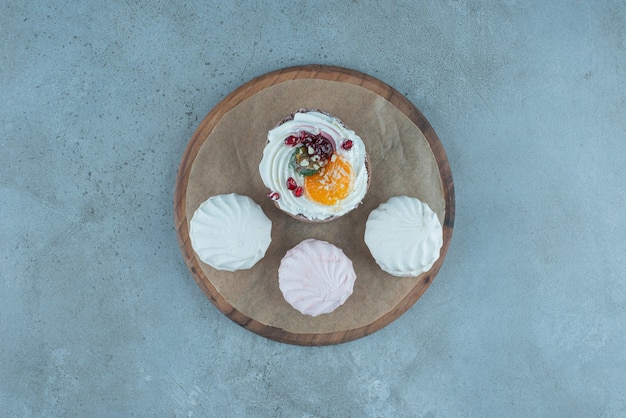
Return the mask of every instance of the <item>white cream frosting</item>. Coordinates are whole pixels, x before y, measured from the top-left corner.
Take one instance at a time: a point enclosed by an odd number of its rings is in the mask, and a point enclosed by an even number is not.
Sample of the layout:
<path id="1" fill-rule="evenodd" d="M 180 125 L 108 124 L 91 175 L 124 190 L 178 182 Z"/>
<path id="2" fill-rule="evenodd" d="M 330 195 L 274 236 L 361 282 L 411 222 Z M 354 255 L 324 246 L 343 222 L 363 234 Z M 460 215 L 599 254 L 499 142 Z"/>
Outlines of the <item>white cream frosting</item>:
<path id="1" fill-rule="evenodd" d="M 201 261 L 219 270 L 233 271 L 252 268 L 264 255 L 271 241 L 271 221 L 251 198 L 233 193 L 213 196 L 201 204 L 194 214 L 190 222 L 190 229 L 189 233 L 192 247 Z"/>
<path id="2" fill-rule="evenodd" d="M 352 293 L 356 277 L 352 262 L 339 248 L 327 242 L 314 239 L 306 239 L 288 251 L 281 261 L 279 268 L 279 287 L 285 299 L 293 308 L 306 315 L 315 316 L 326 313 L 330 313 L 343 304 Z"/>
<path id="3" fill-rule="evenodd" d="M 366 193 L 368 185 L 368 173 L 365 165 L 366 153 L 363 141 L 355 132 L 345 127 L 338 119 L 319 112 L 295 113 L 294 118 L 269 131 L 268 136 L 268 142 L 264 148 L 263 157 L 259 167 L 260 174 L 264 184 L 270 191 L 279 193 L 280 197 L 277 201 L 279 208 L 293 215 L 302 215 L 311 220 L 324 220 L 334 216 L 341 216 L 355 208 L 360 204 Z M 306 194 L 300 197 L 295 197 L 293 193 L 287 189 L 286 183 L 288 178 L 293 178 L 302 186 L 302 179 L 289 164 L 294 148 L 284 144 L 284 140 L 291 135 L 297 136 L 302 131 L 306 131 L 316 135 L 323 131 L 333 138 L 336 153 L 351 165 L 353 174 L 352 190 L 347 197 L 336 204 L 331 206 L 321 204 L 307 198 Z M 342 149 L 341 145 L 346 138 L 353 141 L 352 149 L 346 150 Z"/>
<path id="4" fill-rule="evenodd" d="M 397 196 L 390 199 L 371 212 L 367 219 L 364 240 L 375 260 L 382 270 L 395 276 L 417 276 L 422 273 L 428 271 L 439 257 L 441 248 L 443 244 L 443 230 L 436 213 L 425 203 L 416 198 L 405 196 Z"/>

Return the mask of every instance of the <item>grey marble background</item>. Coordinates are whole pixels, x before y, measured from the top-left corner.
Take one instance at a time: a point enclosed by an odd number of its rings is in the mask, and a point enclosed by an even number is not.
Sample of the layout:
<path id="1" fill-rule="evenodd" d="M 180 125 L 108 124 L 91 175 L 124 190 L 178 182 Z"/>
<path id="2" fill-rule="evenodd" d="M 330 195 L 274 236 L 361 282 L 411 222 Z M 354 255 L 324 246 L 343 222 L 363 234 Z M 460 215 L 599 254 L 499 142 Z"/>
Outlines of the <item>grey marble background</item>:
<path id="1" fill-rule="evenodd" d="M 281 1 L 7 1 L 0 3 L 0 415 L 13 417 L 65 416 L 380 417 L 626 416 L 626 268 L 626 4 L 622 1 Z M 327 347 L 296 347 L 270 341 L 244 330 L 222 315 L 201 292 L 184 265 L 173 226 L 173 193 L 177 167 L 187 142 L 203 117 L 230 91 L 258 75 L 287 66 L 311 63 L 345 66 L 375 76 L 405 94 L 428 117 L 448 153 L 456 188 L 456 227 L 445 264 L 429 290 L 404 316 L 375 334 L 350 343 Z"/>

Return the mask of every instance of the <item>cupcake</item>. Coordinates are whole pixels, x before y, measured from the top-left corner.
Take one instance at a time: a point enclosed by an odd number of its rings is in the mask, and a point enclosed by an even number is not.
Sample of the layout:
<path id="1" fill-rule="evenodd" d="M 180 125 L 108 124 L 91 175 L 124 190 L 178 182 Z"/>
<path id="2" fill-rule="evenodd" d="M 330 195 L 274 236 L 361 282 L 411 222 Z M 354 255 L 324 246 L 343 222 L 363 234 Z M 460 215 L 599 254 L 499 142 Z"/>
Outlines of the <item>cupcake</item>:
<path id="1" fill-rule="evenodd" d="M 356 277 L 352 262 L 339 248 L 327 242 L 314 239 L 306 239 L 288 251 L 281 261 L 278 272 L 279 278 L 279 287 L 286 301 L 295 309 L 305 315 L 316 316 L 331 312 L 343 304 L 352 293 Z"/>
<path id="2" fill-rule="evenodd" d="M 260 207 L 249 197 L 236 194 L 214 195 L 201 204 L 194 214 L 190 222 L 189 234 L 192 247 L 200 260 L 214 268 L 220 270 L 233 271 L 252 268 L 264 255 L 271 241 L 271 230 L 272 224 Z"/>
<path id="3" fill-rule="evenodd" d="M 435 212 L 425 203 L 416 198 L 405 196 L 399 196 L 391 198 L 372 211 L 368 217 L 364 237 L 365 242 L 377 264 L 386 272 L 395 276 L 417 276 L 429 270 L 440 256 L 440 250 L 443 244 L 443 233 L 442 226 Z"/>
<path id="4" fill-rule="evenodd" d="M 363 199 L 369 186 L 370 175 L 368 158 L 363 141 L 355 132 L 349 129 L 337 118 L 318 110 L 306 110 L 302 109 L 285 118 L 274 128 L 269 131 L 267 141 L 259 167 L 260 174 L 263 182 L 269 190 L 268 197 L 274 200 L 277 207 L 297 219 L 310 222 L 326 222 L 346 214 L 357 207 Z"/>

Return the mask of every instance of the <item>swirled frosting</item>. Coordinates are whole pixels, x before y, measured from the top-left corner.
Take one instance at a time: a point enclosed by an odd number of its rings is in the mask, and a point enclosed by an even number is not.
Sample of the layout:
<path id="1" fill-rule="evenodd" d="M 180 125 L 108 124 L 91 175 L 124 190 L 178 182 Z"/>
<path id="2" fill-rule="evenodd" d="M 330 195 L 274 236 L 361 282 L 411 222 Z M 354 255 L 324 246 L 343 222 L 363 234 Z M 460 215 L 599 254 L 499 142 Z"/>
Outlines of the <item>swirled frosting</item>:
<path id="1" fill-rule="evenodd" d="M 293 215 L 300 215 L 309 220 L 320 221 L 343 215 L 358 206 L 364 197 L 368 187 L 368 173 L 366 165 L 366 153 L 363 141 L 355 132 L 349 129 L 338 119 L 321 112 L 313 111 L 298 111 L 294 115 L 292 120 L 288 120 L 268 132 L 268 141 L 264 149 L 262 160 L 259 166 L 260 174 L 263 182 L 276 202 L 279 208 Z M 299 175 L 289 162 L 293 157 L 294 147 L 285 144 L 285 139 L 291 136 L 297 136 L 303 131 L 316 135 L 323 135 L 332 140 L 335 156 L 351 168 L 350 172 L 345 175 L 349 177 L 347 196 L 331 204 L 324 204 L 314 200 L 307 191 L 303 176 Z M 294 179 L 298 187 L 304 187 L 304 193 L 299 196 L 287 187 L 288 179 Z M 345 150 L 342 146 L 349 139 L 351 148 Z"/>
<path id="2" fill-rule="evenodd" d="M 416 198 L 405 196 L 397 196 L 390 199 L 371 212 L 367 219 L 364 240 L 375 260 L 382 270 L 395 276 L 417 276 L 422 273 L 428 271 L 439 257 L 441 248 L 443 244 L 443 233 L 441 224 L 435 212 L 425 203 Z"/>
<path id="3" fill-rule="evenodd" d="M 250 197 L 234 194 L 214 195 L 201 204 L 194 214 L 191 220 L 189 233 L 192 247 L 201 261 L 219 270 L 233 271 L 252 268 L 264 255 L 271 241 L 271 222 L 264 213 L 259 205 L 254 202 Z"/>
<path id="4" fill-rule="evenodd" d="M 306 315 L 315 316 L 326 313 L 330 313 L 343 304 L 352 293 L 356 275 L 354 271 L 352 261 L 337 247 L 327 242 L 314 239 L 306 239 L 288 251 L 281 261 L 279 268 L 279 287 L 285 299 L 293 308 Z"/>

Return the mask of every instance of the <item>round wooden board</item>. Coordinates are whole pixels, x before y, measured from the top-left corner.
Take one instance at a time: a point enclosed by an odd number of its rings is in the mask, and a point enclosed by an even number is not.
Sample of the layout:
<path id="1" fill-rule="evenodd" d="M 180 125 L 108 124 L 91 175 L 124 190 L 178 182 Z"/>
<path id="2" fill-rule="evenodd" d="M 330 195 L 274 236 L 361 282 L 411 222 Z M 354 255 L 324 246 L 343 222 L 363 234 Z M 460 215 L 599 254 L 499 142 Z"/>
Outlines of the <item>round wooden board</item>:
<path id="1" fill-rule="evenodd" d="M 414 304 L 429 286 L 443 263 L 453 232 L 455 208 L 453 179 L 445 152 L 434 130 L 419 110 L 407 99 L 393 88 L 368 75 L 346 68 L 317 65 L 307 65 L 287 68 L 265 74 L 244 84 L 225 97 L 202 121 L 188 144 L 181 161 L 177 177 L 174 200 L 175 225 L 180 247 L 193 278 L 212 303 L 227 317 L 250 331 L 277 341 L 299 345 L 326 345 L 346 342 L 371 334 L 395 320 Z M 343 86 L 356 93 L 353 101 L 347 96 L 329 98 L 337 110 L 333 114 L 346 122 L 341 115 L 342 100 L 349 101 L 344 105 L 354 107 L 362 90 L 382 116 L 387 108 L 403 117 L 416 132 L 432 162 L 434 177 L 410 174 L 407 182 L 390 191 L 405 190 L 408 196 L 432 188 L 437 198 L 425 198 L 433 206 L 443 224 L 443 245 L 439 258 L 430 271 L 411 279 L 388 277 L 376 266 L 362 241 L 347 254 L 363 264 L 357 272 L 359 286 L 346 304 L 333 313 L 314 318 L 302 315 L 288 306 L 276 306 L 286 304 L 277 294 L 277 266 L 286 248 L 292 246 L 285 234 L 298 226 L 296 221 L 274 208 L 268 200 L 259 198 L 267 192 L 258 179 L 251 179 L 251 189 L 232 181 L 232 173 L 224 172 L 224 165 L 211 172 L 206 166 L 217 165 L 206 158 L 216 149 L 208 149 L 216 139 L 222 138 L 242 123 L 229 121 L 236 112 L 272 89 L 280 86 L 290 86 L 282 91 L 283 96 L 315 96 L 313 89 L 325 91 L 327 98 Z M 210 196 L 199 195 L 198 189 L 207 189 L 211 194 L 236 192 L 249 195 L 260 204 L 273 221 L 272 245 L 258 267 L 227 276 L 199 261 L 192 248 L 189 238 L 189 222 L 197 205 Z M 357 219 L 363 224 L 369 212 L 388 197 L 383 193 L 376 193 L 378 185 L 373 182 L 360 214 L 331 222 L 324 226 L 306 225 L 304 235 L 324 239 L 330 223 L 341 229 L 350 228 L 350 219 Z M 310 107 L 304 104 L 286 112 L 278 106 L 272 120 L 262 121 L 253 141 L 264 141 L 268 129 L 285 115 L 301 107 Z M 374 150 L 375 146 L 391 154 L 390 145 L 371 143 L 364 137 L 374 167 L 382 155 Z M 230 140 L 227 145 L 234 158 L 241 159 L 242 151 L 236 141 Z M 369 310 L 367 304 L 378 303 L 362 296 L 371 293 L 381 295 L 381 305 Z M 401 137 L 400 152 L 411 153 L 408 145 L 415 139 Z M 250 177 L 261 177 L 253 174 L 259 161 L 254 157 L 246 168 Z M 262 111 L 257 103 L 246 109 L 248 119 L 255 120 L 255 110 Z M 363 137 L 357 120 L 347 124 Z M 396 287 L 400 289 L 385 296 L 385 286 Z M 374 313 L 374 317 L 363 316 L 360 308 Z M 436 184 L 420 184 L 425 178 Z M 362 233 L 364 225 L 358 225 L 355 231 Z M 263 102 L 264 116 L 258 117 L 269 119 Z M 380 176 L 392 176 L 383 170 Z M 404 135 L 402 130 L 395 135 Z"/>

